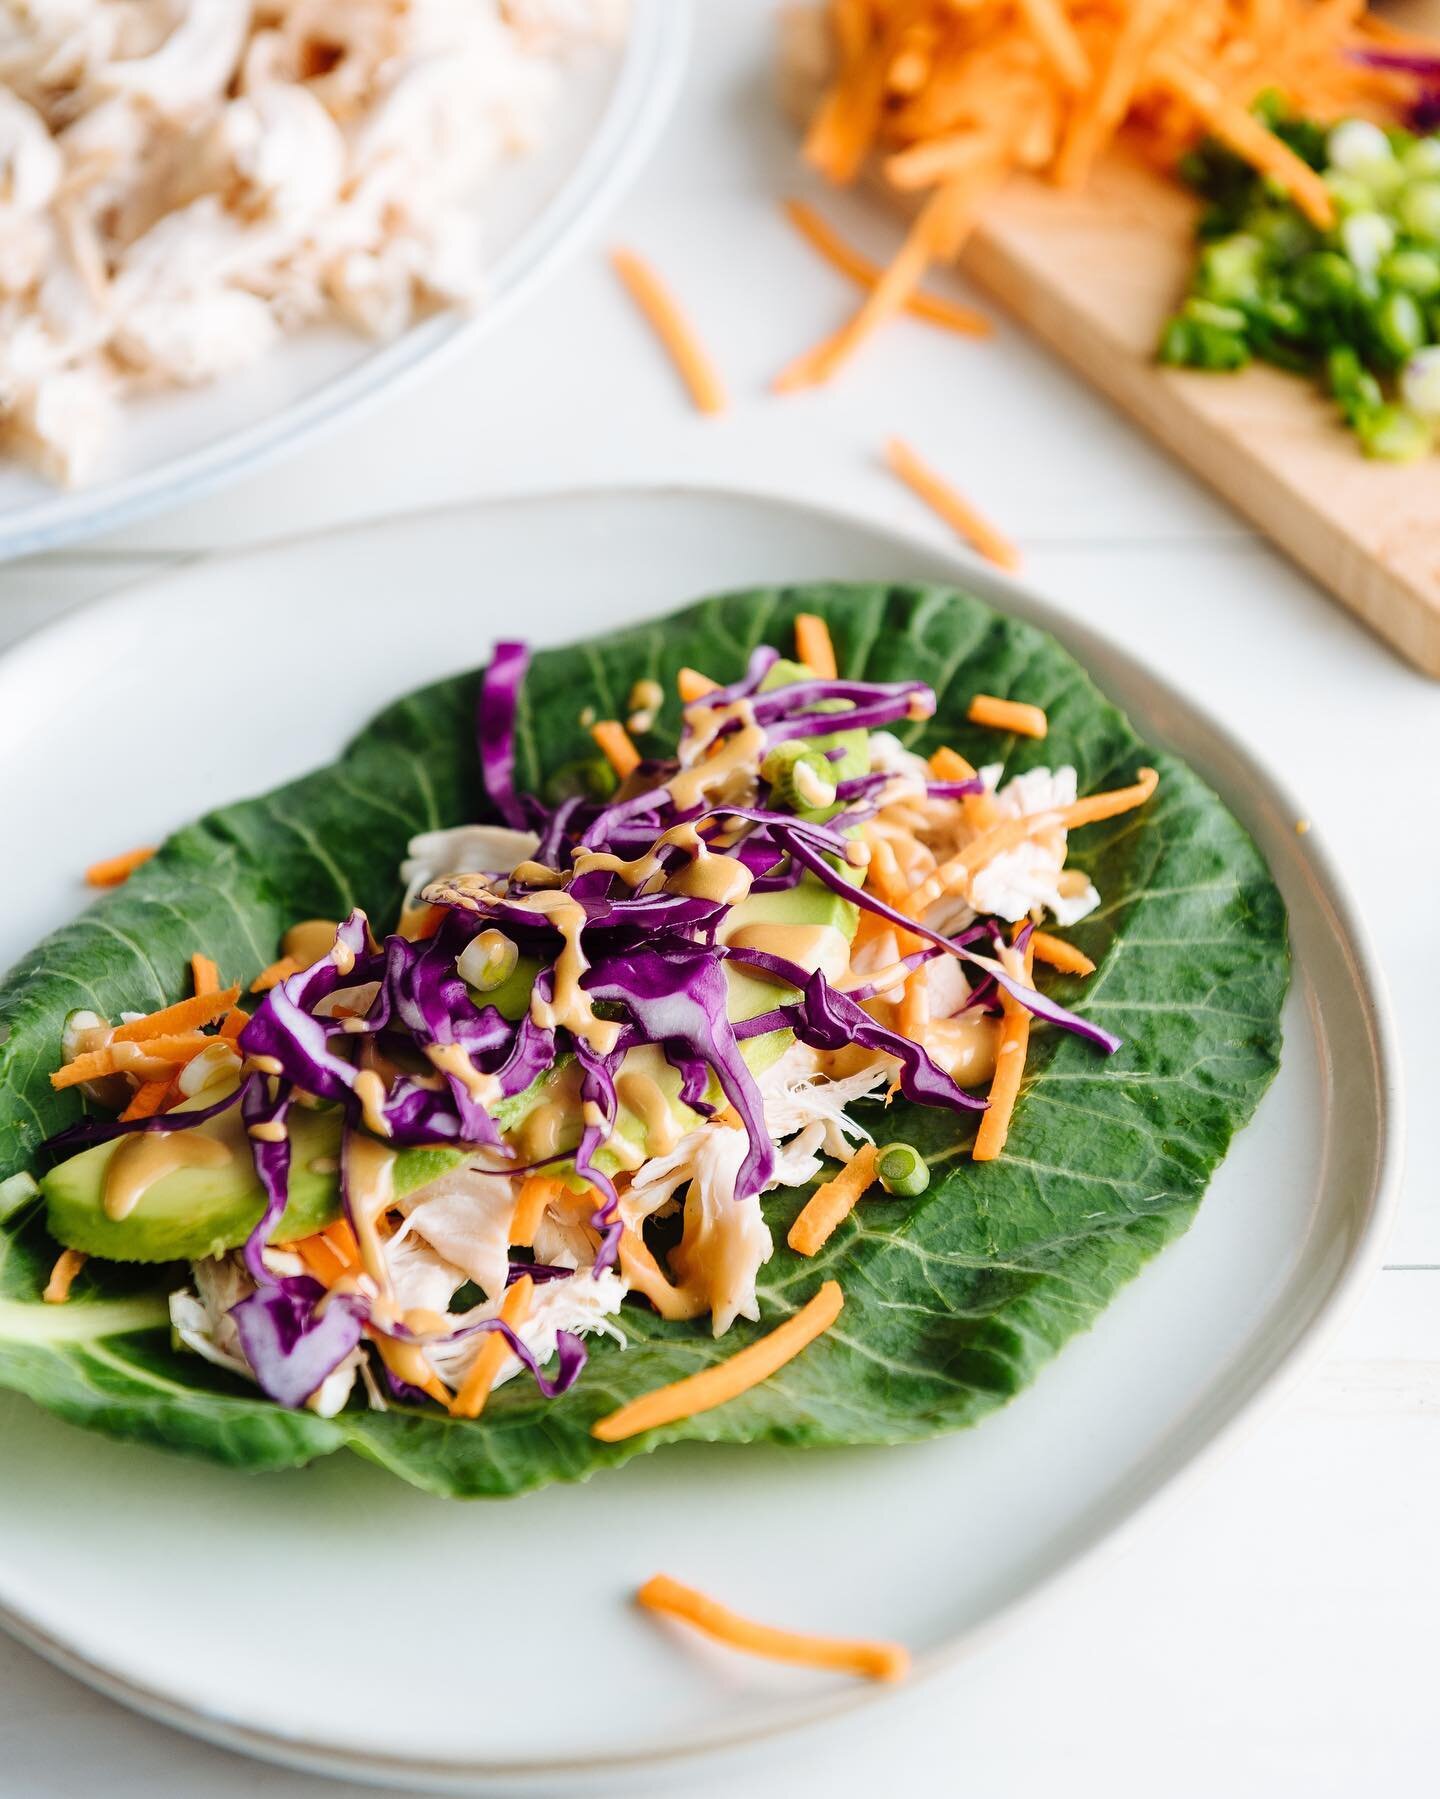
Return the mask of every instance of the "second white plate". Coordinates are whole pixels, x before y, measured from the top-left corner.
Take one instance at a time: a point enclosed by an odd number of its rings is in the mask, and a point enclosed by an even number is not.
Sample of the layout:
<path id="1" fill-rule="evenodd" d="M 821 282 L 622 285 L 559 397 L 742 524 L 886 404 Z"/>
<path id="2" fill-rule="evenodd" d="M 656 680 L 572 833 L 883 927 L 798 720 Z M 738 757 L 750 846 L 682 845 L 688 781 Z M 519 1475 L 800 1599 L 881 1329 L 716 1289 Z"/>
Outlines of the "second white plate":
<path id="1" fill-rule="evenodd" d="M 68 617 L 0 662 L 0 838 L 24 857 L 0 926 L 0 964 L 9 962 L 81 900 L 75 872 L 92 858 L 324 761 L 373 710 L 411 685 L 484 659 L 497 634 L 558 642 L 729 587 L 815 578 L 952 580 L 1057 632 L 1146 734 L 1187 758 L 1241 816 L 1269 858 L 1289 906 L 1296 968 L 1278 1080 L 1220 1171 L 1194 1225 L 1014 1405 L 973 1432 L 906 1449 L 818 1453 L 693 1448 L 667 1451 L 583 1486 L 472 1507 L 425 1497 L 353 1457 L 337 1456 L 300 1475 L 249 1478 L 79 1433 L 11 1395 L 0 1395 L 0 1620 L 62 1665 L 126 1702 L 216 1740 L 302 1765 L 459 1792 L 674 1775 L 677 1762 L 881 1701 L 884 1694 L 679 1643 L 626 1604 L 637 1582 L 661 1567 L 764 1617 L 902 1638 L 916 1650 L 920 1679 L 949 1662 L 1193 1466 L 1308 1349 L 1376 1254 L 1398 1169 L 1398 1127 L 1381 983 L 1350 905 L 1316 838 L 1295 835 L 1295 806 L 1220 727 L 1122 653 L 1011 584 L 892 533 L 804 507 L 736 495 L 657 490 L 531 499 L 400 521 L 198 564 Z M 162 780 L 134 781 L 94 805 L 94 752 L 69 719 L 143 717 L 157 693 L 186 691 L 199 618 L 248 698 L 242 725 L 194 729 Z"/>

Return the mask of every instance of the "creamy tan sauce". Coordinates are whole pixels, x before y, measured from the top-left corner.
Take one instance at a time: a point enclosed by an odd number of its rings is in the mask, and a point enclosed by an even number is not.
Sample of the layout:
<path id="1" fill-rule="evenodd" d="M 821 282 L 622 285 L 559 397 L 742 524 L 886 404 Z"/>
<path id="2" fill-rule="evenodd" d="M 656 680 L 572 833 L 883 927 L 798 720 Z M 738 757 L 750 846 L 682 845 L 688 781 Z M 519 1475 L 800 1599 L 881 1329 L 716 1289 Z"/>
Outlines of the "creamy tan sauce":
<path id="1" fill-rule="evenodd" d="M 988 1082 L 994 1073 L 1001 1021 L 989 1017 L 977 1010 L 946 1019 L 930 1020 L 926 1030 L 925 1046 L 933 1058 L 962 1086 L 974 1086 Z"/>
<path id="2" fill-rule="evenodd" d="M 287 1129 L 283 1121 L 277 1119 L 255 1123 L 248 1127 L 248 1133 L 253 1139 L 264 1142 L 276 1143 L 285 1141 L 288 1134 Z"/>
<path id="3" fill-rule="evenodd" d="M 197 1130 L 164 1132 L 139 1132 L 124 1139 L 109 1160 L 104 1181 L 103 1207 L 106 1217 L 117 1222 L 129 1215 L 152 1187 L 171 1174 L 186 1168 L 219 1168 L 233 1159 L 232 1149 L 226 1142 Z"/>
<path id="4" fill-rule="evenodd" d="M 812 972 L 821 968 L 831 983 L 838 983 L 849 967 L 850 945 L 842 932 L 835 926 L 756 922 L 742 925 L 724 935 L 724 941 L 730 946 L 774 955 L 799 965 Z M 765 979 L 762 969 L 746 969 L 750 973 Z"/>
<path id="5" fill-rule="evenodd" d="M 380 1074 L 371 1068 L 357 1074 L 353 1089 L 361 1104 L 363 1118 L 367 1127 L 379 1137 L 387 1137 L 392 1133 L 389 1121 L 385 1118 L 383 1109 L 387 1095 L 386 1085 Z"/>
<path id="6" fill-rule="evenodd" d="M 278 1076 L 284 1073 L 284 1066 L 278 1059 L 267 1055 L 252 1055 L 247 1058 L 245 1065 L 247 1070 L 270 1076 Z"/>
<path id="7" fill-rule="evenodd" d="M 346 1195 L 363 1266 L 382 1295 L 391 1295 L 390 1273 L 378 1227 L 380 1220 L 393 1202 L 394 1152 L 364 1136 L 353 1134 L 346 1144 Z"/>
<path id="8" fill-rule="evenodd" d="M 460 1044 L 429 1045 L 425 1052 L 430 1062 L 442 1073 L 456 1079 L 474 1102 L 488 1108 L 500 1097 L 500 1086 L 496 1078 L 475 1068 L 464 1048 Z"/>
<path id="9" fill-rule="evenodd" d="M 669 1099 L 656 1081 L 644 1072 L 622 1070 L 616 1081 L 617 1098 L 639 1120 L 645 1131 L 647 1154 L 651 1157 L 663 1156 L 674 1148 L 679 1139 L 680 1129 Z"/>
<path id="10" fill-rule="evenodd" d="M 550 1100 L 539 1104 L 525 1119 L 521 1128 L 524 1151 L 529 1160 L 539 1161 L 555 1155 L 561 1148 L 566 1129 L 573 1119 L 574 1113 L 570 1105 L 560 1100 Z"/>
<path id="11" fill-rule="evenodd" d="M 282 955 L 294 958 L 301 968 L 308 968 L 335 949 L 338 927 L 335 921 L 322 919 L 310 919 L 298 923 L 285 932 L 281 940 Z"/>
<path id="12" fill-rule="evenodd" d="M 516 903 L 546 916 L 563 939 L 563 948 L 553 968 L 553 998 L 546 1002 L 537 991 L 531 995 L 530 1015 L 538 1029 L 564 1028 L 584 1040 L 598 1055 L 608 1054 L 614 1047 L 621 1030 L 619 1023 L 598 1018 L 579 980 L 589 967 L 579 940 L 587 918 L 582 907 L 563 892 L 547 892 L 528 895 Z"/>
<path id="13" fill-rule="evenodd" d="M 763 758 L 766 748 L 765 732 L 755 721 L 752 704 L 744 698 L 715 705 L 695 705 L 687 710 L 687 719 L 697 739 L 692 763 L 672 777 L 667 787 L 679 810 L 688 811 L 710 798 L 723 800 L 736 775 L 747 775 Z M 732 722 L 739 726 L 726 737 L 721 734 Z"/>

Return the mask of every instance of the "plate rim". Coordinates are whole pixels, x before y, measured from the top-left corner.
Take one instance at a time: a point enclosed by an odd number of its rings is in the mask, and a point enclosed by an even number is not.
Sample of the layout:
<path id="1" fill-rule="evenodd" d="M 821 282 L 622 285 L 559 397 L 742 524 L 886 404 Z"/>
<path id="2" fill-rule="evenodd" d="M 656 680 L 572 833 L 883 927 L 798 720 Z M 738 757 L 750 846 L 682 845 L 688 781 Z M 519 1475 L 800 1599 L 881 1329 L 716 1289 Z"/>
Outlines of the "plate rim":
<path id="1" fill-rule="evenodd" d="M 652 1781 L 669 1772 L 731 1762 L 760 1745 L 870 1712 L 880 1703 L 925 1689 L 995 1637 L 1029 1616 L 1068 1583 L 1125 1545 L 1158 1511 L 1196 1486 L 1314 1364 L 1376 1270 L 1398 1213 L 1404 1164 L 1405 1100 L 1397 1036 L 1386 976 L 1358 904 L 1322 837 L 1309 832 L 1299 850 L 1329 911 L 1366 1029 L 1367 1069 L 1377 1100 L 1375 1146 L 1354 1243 L 1293 1342 L 1246 1379 L 1204 1441 L 1171 1472 L 1151 1475 L 1117 1521 L 1102 1524 L 1015 1598 L 917 1660 L 911 1680 L 902 1689 L 866 1684 L 797 1702 L 787 1715 L 687 1745 L 613 1751 L 544 1761 L 391 1755 L 292 1735 L 203 1710 L 124 1674 L 66 1641 L 0 1593 L 0 1628 L 74 1678 L 150 1718 L 214 1744 L 285 1766 L 372 1783 L 422 1782 L 426 1791 L 568 1790 L 626 1775 Z M 49 659 L 98 615 L 118 614 L 211 561 L 241 562 L 338 537 L 352 538 L 473 515 L 597 504 L 711 502 L 807 517 L 818 525 L 861 532 L 953 567 L 955 579 L 986 601 L 1048 631 L 1088 669 L 1101 658 L 1195 721 L 1252 773 L 1258 798 L 1299 819 L 1305 811 L 1284 780 L 1272 772 L 1219 715 L 1156 672 L 1126 644 L 1066 611 L 1025 580 L 999 572 L 965 550 L 860 507 L 846 507 L 729 482 L 669 481 L 566 486 L 485 496 L 331 527 L 287 533 L 243 547 L 183 558 L 77 606 L 0 653 L 0 700 L 32 659 Z"/>
<path id="2" fill-rule="evenodd" d="M 0 514 L 0 564 L 113 533 L 155 514 L 193 502 L 235 479 L 284 457 L 415 381 L 503 322 L 579 247 L 587 230 L 618 201 L 640 172 L 673 109 L 686 70 L 693 23 L 693 0 L 633 0 L 614 85 L 597 127 L 567 179 L 487 274 L 487 290 L 493 292 L 473 313 L 443 312 L 425 319 L 307 396 L 271 415 L 141 471 L 90 487 L 54 489 L 31 504 Z"/>

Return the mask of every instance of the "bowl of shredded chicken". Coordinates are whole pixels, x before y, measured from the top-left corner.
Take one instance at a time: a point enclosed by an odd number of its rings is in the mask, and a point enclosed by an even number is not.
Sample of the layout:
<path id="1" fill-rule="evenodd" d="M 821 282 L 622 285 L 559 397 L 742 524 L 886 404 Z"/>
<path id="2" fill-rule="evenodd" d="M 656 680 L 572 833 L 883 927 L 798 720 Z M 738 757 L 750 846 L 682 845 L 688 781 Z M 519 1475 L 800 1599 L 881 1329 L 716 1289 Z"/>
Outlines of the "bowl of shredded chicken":
<path id="1" fill-rule="evenodd" d="M 225 381 L 272 355 L 281 341 L 326 324 L 371 340 L 392 341 L 429 314 L 483 304 L 487 288 L 487 192 L 507 166 L 542 151 L 564 109 L 569 66 L 596 44 L 616 44 L 626 33 L 627 0 L 64 0 L 0 10 L 0 456 L 69 486 L 99 477 L 134 416 L 136 397 Z"/>

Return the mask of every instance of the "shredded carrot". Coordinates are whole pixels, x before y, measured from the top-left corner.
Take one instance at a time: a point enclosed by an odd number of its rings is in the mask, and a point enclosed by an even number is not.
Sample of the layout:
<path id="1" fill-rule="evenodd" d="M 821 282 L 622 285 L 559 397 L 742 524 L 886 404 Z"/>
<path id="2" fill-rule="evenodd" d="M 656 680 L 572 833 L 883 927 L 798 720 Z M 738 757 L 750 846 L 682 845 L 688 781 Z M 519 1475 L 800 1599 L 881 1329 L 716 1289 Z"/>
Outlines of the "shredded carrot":
<path id="1" fill-rule="evenodd" d="M 397 934 L 411 941 L 422 941 L 434 936 L 447 916 L 448 908 L 441 906 L 429 904 L 405 910 L 397 924 Z"/>
<path id="2" fill-rule="evenodd" d="M 682 1620 L 713 1639 L 742 1652 L 779 1661 L 888 1682 L 900 1681 L 909 1670 L 909 1653 L 900 1645 L 882 1641 L 846 1639 L 795 1632 L 763 1625 L 741 1617 L 696 1590 L 663 1575 L 655 1575 L 638 1590 L 635 1600 L 642 1608 Z"/>
<path id="3" fill-rule="evenodd" d="M 217 964 L 210 958 L 197 952 L 191 959 L 192 982 L 195 995 L 199 997 L 215 993 L 221 988 Z"/>
<path id="4" fill-rule="evenodd" d="M 561 1187 L 561 1183 L 551 1178 L 532 1174 L 523 1181 L 510 1226 L 510 1243 L 517 1247 L 533 1248 L 535 1234 L 543 1218 L 548 1203 Z"/>
<path id="5" fill-rule="evenodd" d="M 764 1381 L 805 1349 L 835 1322 L 843 1305 L 843 1293 L 836 1282 L 827 1280 L 807 1303 L 780 1326 L 725 1360 L 697 1374 L 644 1394 L 594 1423 L 591 1434 L 603 1442 L 616 1442 L 650 1429 L 658 1428 L 721 1405 Z"/>
<path id="6" fill-rule="evenodd" d="M 250 984 L 249 991 L 253 994 L 258 994 L 268 991 L 299 971 L 300 965 L 294 956 L 283 956 L 262 970 Z"/>
<path id="7" fill-rule="evenodd" d="M 720 685 L 709 677 L 689 667 L 682 667 L 678 673 L 677 686 L 680 699 L 684 704 L 689 705 L 718 690 Z"/>
<path id="8" fill-rule="evenodd" d="M 1150 799 L 1158 787 L 1159 775 L 1153 768 L 1142 768 L 1135 783 L 1128 787 L 1089 796 L 1057 809 L 1053 816 L 1068 830 L 1111 818 L 1138 807 Z"/>
<path id="9" fill-rule="evenodd" d="M 638 766 L 641 758 L 624 725 L 615 720 L 602 720 L 591 726 L 591 736 L 606 757 L 617 776 L 623 780 Z"/>
<path id="10" fill-rule="evenodd" d="M 839 676 L 834 646 L 826 621 L 818 615 L 806 613 L 796 615 L 794 626 L 797 659 L 821 679 L 833 680 Z"/>
<path id="11" fill-rule="evenodd" d="M 155 1063 L 183 1064 L 214 1040 L 196 1031 L 174 1036 L 150 1039 L 142 1043 L 110 1044 L 103 1048 L 83 1054 L 50 1075 L 52 1087 L 61 1090 L 112 1074 Z"/>
<path id="12" fill-rule="evenodd" d="M 87 884 L 100 888 L 109 888 L 123 884 L 135 871 L 157 853 L 157 846 L 147 846 L 134 849 L 90 865 L 85 871 L 84 878 Z"/>
<path id="13" fill-rule="evenodd" d="M 874 1145 L 867 1143 L 860 1148 L 852 1159 L 838 1174 L 815 1191 L 792 1223 L 787 1238 L 788 1247 L 806 1257 L 813 1256 L 828 1239 L 876 1179 L 877 1152 Z"/>
<path id="14" fill-rule="evenodd" d="M 727 405 L 724 386 L 684 314 L 653 268 L 630 250 L 618 249 L 611 253 L 614 268 L 671 357 L 699 411 L 711 414 L 721 413 Z"/>
<path id="15" fill-rule="evenodd" d="M 287 1244 L 287 1248 L 301 1259 L 307 1270 L 327 1288 L 332 1287 L 347 1270 L 348 1264 L 338 1254 L 323 1231 Z"/>
<path id="16" fill-rule="evenodd" d="M 863 288 L 873 289 L 882 277 L 883 270 L 843 241 L 811 207 L 798 198 L 784 202 L 784 210 L 791 223 L 828 263 Z M 929 293 L 918 291 L 911 293 L 905 305 L 906 312 L 925 321 L 963 335 L 986 336 L 993 330 L 990 321 L 979 312 Z"/>
<path id="17" fill-rule="evenodd" d="M 1074 945 L 1049 933 L 1036 931 L 1029 940 L 1035 959 L 1063 972 L 1086 976 L 1094 972 L 1096 964 Z"/>
<path id="18" fill-rule="evenodd" d="M 978 552 L 1002 568 L 1011 571 L 1018 569 L 1021 559 L 1018 549 L 970 505 L 956 489 L 927 464 L 902 440 L 893 437 L 887 444 L 887 459 L 893 472 Z"/>
<path id="19" fill-rule="evenodd" d="M 232 1041 L 238 1039 L 245 1026 L 250 1020 L 250 1014 L 237 1005 L 231 1008 L 220 1026 L 218 1035 Z"/>
<path id="20" fill-rule="evenodd" d="M 965 758 L 947 746 L 943 746 L 932 753 L 929 759 L 930 771 L 937 781 L 961 782 L 976 779 L 977 771 Z"/>
<path id="21" fill-rule="evenodd" d="M 163 1110 L 168 1099 L 175 1090 L 173 1079 L 168 1077 L 144 1081 L 136 1091 L 129 1103 L 119 1116 L 121 1123 L 151 1117 Z"/>
<path id="22" fill-rule="evenodd" d="M 911 970 L 907 978 L 898 1012 L 897 1023 L 900 1034 L 912 1042 L 924 1045 L 930 1016 L 927 966 L 923 963 Z"/>
<path id="23" fill-rule="evenodd" d="M 42 1294 L 43 1301 L 52 1304 L 65 1303 L 69 1298 L 73 1281 L 88 1258 L 86 1253 L 66 1248 L 56 1260 Z"/>
<path id="24" fill-rule="evenodd" d="M 197 1030 L 225 1014 L 239 997 L 238 985 L 222 991 L 203 993 L 122 1025 L 112 1033 L 111 1042 L 147 1042 L 152 1039 Z"/>
<path id="25" fill-rule="evenodd" d="M 1317 226 L 1331 227 L 1335 204 L 1324 180 L 1251 110 L 1260 95 L 1272 89 L 1308 115 L 1327 120 L 1359 115 L 1397 124 L 1422 91 L 1424 60 L 1409 75 L 1362 66 L 1353 53 L 1378 39 L 1433 59 L 1435 43 L 1406 36 L 1369 15 L 1362 0 L 1207 0 L 1191 7 L 1164 0 L 832 0 L 824 10 L 832 54 L 829 83 L 815 105 L 803 143 L 806 160 L 832 182 L 851 183 L 869 166 L 897 192 L 920 200 L 920 212 L 889 267 L 878 270 L 840 243 L 808 208 L 788 207 L 792 222 L 834 266 L 868 289 L 867 301 L 846 327 L 786 368 L 776 385 L 783 391 L 828 379 L 868 336 L 900 310 L 921 310 L 918 282 L 928 262 L 957 256 L 982 207 L 1012 174 L 1031 173 L 1071 188 L 1081 186 L 1122 131 L 1149 160 L 1170 168 L 1206 134 L 1219 139 L 1250 167 L 1274 181 Z M 797 65 L 813 60 L 811 44 L 797 54 Z"/>
<path id="26" fill-rule="evenodd" d="M 978 693 L 972 699 L 967 715 L 970 723 L 1037 739 L 1044 739 L 1049 731 L 1046 712 L 1038 706 Z"/>
<path id="27" fill-rule="evenodd" d="M 972 1152 L 973 1161 L 990 1161 L 999 1156 L 1006 1142 L 1023 1073 L 1030 1032 L 1031 1013 L 1005 990 L 1001 996 L 1003 1013 L 994 1074 L 988 1098 L 988 1107 L 981 1120 Z M 1031 982 L 1033 967 L 1033 939 L 1024 952 L 1024 975 L 1027 983 Z"/>
<path id="28" fill-rule="evenodd" d="M 510 1348 L 504 1334 L 497 1329 L 486 1334 L 450 1409 L 454 1416 L 473 1419 L 480 1416 Z M 529 1314 L 535 1284 L 531 1276 L 523 1275 L 507 1288 L 501 1303 L 499 1318 L 516 1332 Z"/>

